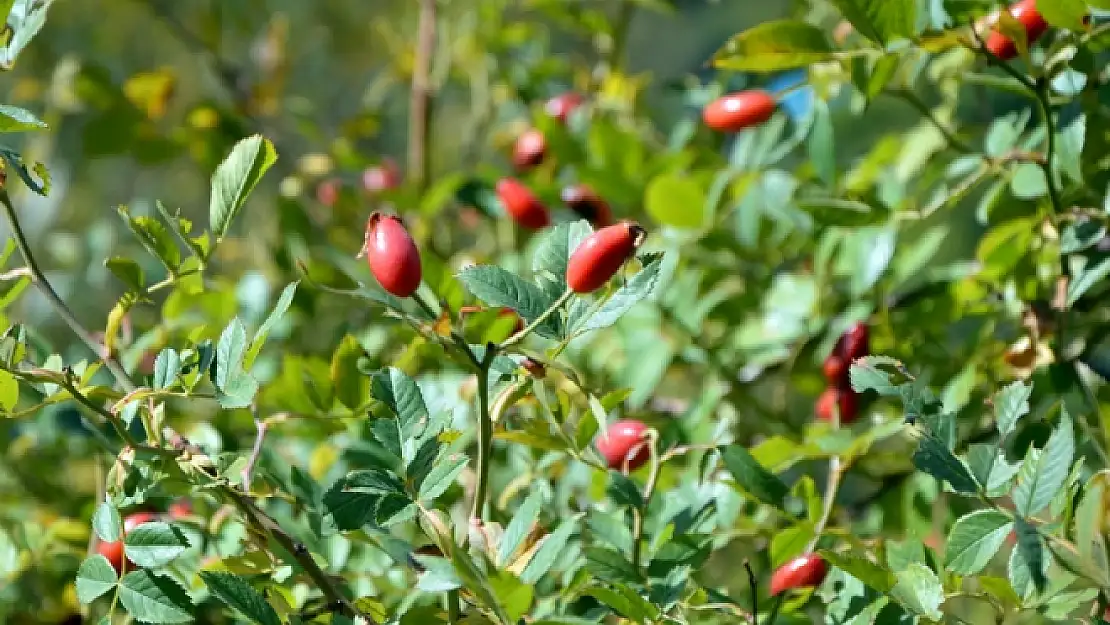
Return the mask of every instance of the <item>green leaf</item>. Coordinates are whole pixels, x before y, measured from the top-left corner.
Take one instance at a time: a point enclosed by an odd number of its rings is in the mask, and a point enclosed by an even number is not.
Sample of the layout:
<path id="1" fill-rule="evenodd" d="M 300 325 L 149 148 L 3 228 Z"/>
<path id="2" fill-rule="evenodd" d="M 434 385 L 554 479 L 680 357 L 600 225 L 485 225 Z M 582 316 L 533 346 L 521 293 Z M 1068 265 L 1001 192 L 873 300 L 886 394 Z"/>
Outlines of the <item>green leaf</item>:
<path id="1" fill-rule="evenodd" d="M 959 493 L 974 494 L 979 491 L 979 484 L 964 462 L 953 454 L 944 442 L 931 433 L 922 433 L 919 442 L 919 446 L 913 456 L 913 460 L 916 467 L 938 479 L 945 480 Z"/>
<path id="2" fill-rule="evenodd" d="M 172 348 L 165 348 L 156 356 L 152 386 L 156 390 L 165 389 L 175 384 L 177 376 L 180 371 L 181 363 L 178 352 Z"/>
<path id="3" fill-rule="evenodd" d="M 389 367 L 372 375 L 371 394 L 373 398 L 384 403 L 397 418 L 400 427 L 402 443 L 420 434 L 429 418 L 429 413 L 419 387 L 415 381 L 398 368 Z"/>
<path id="4" fill-rule="evenodd" d="M 1032 385 L 1026 385 L 1020 381 L 1016 381 L 996 393 L 992 399 L 997 427 L 1003 438 L 1013 432 L 1019 419 L 1030 411 L 1029 401 L 1032 391 Z"/>
<path id="5" fill-rule="evenodd" d="M 128 532 L 124 539 L 124 547 L 127 558 L 138 566 L 152 568 L 163 566 L 174 560 L 190 547 L 186 537 L 179 529 L 165 522 L 156 521 L 142 524 Z"/>
<path id="6" fill-rule="evenodd" d="M 157 575 L 149 570 L 139 570 L 127 574 L 120 582 L 119 597 L 122 604 L 135 619 L 148 623 L 161 624 L 187 623 L 193 620 L 193 602 L 184 589 L 175 581 L 167 577 Z"/>
<path id="7" fill-rule="evenodd" d="M 843 571 L 880 593 L 889 593 L 896 584 L 896 577 L 891 571 L 863 557 L 852 554 L 842 554 L 823 549 L 818 552 L 830 565 Z"/>
<path id="8" fill-rule="evenodd" d="M 622 616 L 640 624 L 651 622 L 658 618 L 659 610 L 653 605 L 630 588 L 622 584 L 614 584 L 616 590 L 601 586 L 592 586 L 583 591 L 583 595 L 593 597 Z"/>
<path id="9" fill-rule="evenodd" d="M 543 493 L 538 489 L 532 491 L 522 504 L 506 527 L 500 541 L 497 558 L 497 563 L 502 566 L 508 562 L 538 520 L 541 506 L 543 502 Z"/>
<path id="10" fill-rule="evenodd" d="M 478 209 L 488 217 L 495 219 L 504 218 L 506 214 L 504 206 L 499 197 L 494 186 L 485 180 L 474 178 L 462 183 L 455 192 L 455 199 L 461 206 L 470 206 Z"/>
<path id="11" fill-rule="evenodd" d="M 366 353 L 357 338 L 348 334 L 341 339 L 332 357 L 330 373 L 330 377 L 334 390 L 334 396 L 343 405 L 353 410 L 358 409 L 366 400 L 366 378 L 358 368 L 358 362 Z M 380 419 L 377 421 L 388 421 L 393 422 L 396 428 L 396 419 Z M 399 438 L 397 450 L 400 451 Z"/>
<path id="12" fill-rule="evenodd" d="M 419 489 L 419 498 L 426 502 L 431 502 L 443 494 L 454 482 L 457 477 L 465 468 L 468 462 L 468 457 L 461 453 L 451 453 L 441 456 L 426 477 L 421 483 Z"/>
<path id="13" fill-rule="evenodd" d="M 831 0 L 856 30 L 869 39 L 881 44 L 885 44 L 897 39 L 912 38 L 916 33 L 917 5 L 916 0 Z"/>
<path id="14" fill-rule="evenodd" d="M 12 374 L 6 371 L 0 370 L 0 413 L 5 412 L 11 412 L 17 405 L 19 398 L 19 387 L 18 382 Z"/>
<path id="15" fill-rule="evenodd" d="M 1080 256 L 1069 256 L 1068 262 L 1072 272 L 1073 278 L 1068 284 L 1067 293 L 1067 306 L 1071 307 L 1089 290 L 1110 276 L 1110 256 L 1098 260 L 1090 259 Z"/>
<path id="16" fill-rule="evenodd" d="M 0 133 L 7 133 L 40 130 L 48 128 L 47 124 L 39 119 L 31 112 L 21 108 L 4 104 L 0 104 Z"/>
<path id="17" fill-rule="evenodd" d="M 75 584 L 78 600 L 83 604 L 87 604 L 101 596 L 115 587 L 117 583 L 117 575 L 111 564 L 105 556 L 97 554 L 83 561 L 78 570 Z"/>
<path id="18" fill-rule="evenodd" d="M 1069 222 L 1063 226 L 1060 236 L 1060 254 L 1072 254 L 1086 250 L 1105 237 L 1107 233 L 1106 226 L 1098 221 L 1091 220 L 1079 222 Z"/>
<path id="19" fill-rule="evenodd" d="M 588 220 L 580 220 L 572 222 L 559 224 L 548 234 L 542 238 L 533 255 L 532 264 L 533 272 L 537 274 L 546 273 L 555 278 L 560 292 L 566 290 L 566 271 L 569 257 L 586 238 L 593 232 Z"/>
<path id="20" fill-rule="evenodd" d="M 172 235 L 163 223 L 153 217 L 145 216 L 133 217 L 128 207 L 122 205 L 116 208 L 118 213 L 138 240 L 147 251 L 156 258 L 171 272 L 176 272 L 182 263 L 181 253 Z"/>
<path id="21" fill-rule="evenodd" d="M 121 539 L 122 531 L 122 523 L 120 515 L 116 507 L 109 502 L 106 501 L 99 504 L 93 516 L 92 522 L 93 528 L 99 538 L 105 542 L 116 542 Z"/>
<path id="22" fill-rule="evenodd" d="M 348 474 L 344 481 L 343 488 L 345 492 L 376 495 L 399 494 L 404 494 L 404 486 L 396 476 L 383 469 L 373 468 L 353 471 Z"/>
<path id="23" fill-rule="evenodd" d="M 225 408 L 242 408 L 250 406 L 258 389 L 258 382 L 243 369 L 243 359 L 247 345 L 246 330 L 240 319 L 234 318 L 221 334 L 216 351 L 216 369 L 215 386 L 222 392 L 219 397 L 220 404 Z"/>
<path id="24" fill-rule="evenodd" d="M 652 295 L 658 285 L 663 257 L 659 256 L 650 261 L 623 286 L 616 291 L 597 311 L 586 319 L 585 323 L 579 332 L 583 333 L 608 327 L 612 325 L 636 304 Z"/>
<path id="25" fill-rule="evenodd" d="M 868 204 L 855 200 L 835 198 L 801 198 L 796 201 L 797 207 L 810 214 L 818 224 L 835 226 L 854 227 L 884 223 L 890 214 L 884 210 L 878 210 Z"/>
<path id="26" fill-rule="evenodd" d="M 141 266 L 135 261 L 129 258 L 119 257 L 114 257 L 105 261 L 105 265 L 130 291 L 141 294 L 145 292 L 145 275 Z"/>
<path id="27" fill-rule="evenodd" d="M 1087 27 L 1084 22 L 1089 14 L 1086 0 L 1037 0 L 1036 5 L 1037 10 L 1050 25 L 1080 33 L 1086 31 Z"/>
<path id="28" fill-rule="evenodd" d="M 994 556 L 1013 527 L 1010 519 L 1004 513 L 991 509 L 974 511 L 958 519 L 949 534 L 945 550 L 945 567 L 949 570 L 964 575 L 975 575 L 982 571 Z"/>
<path id="29" fill-rule="evenodd" d="M 575 531 L 584 514 L 580 513 L 563 521 L 555 531 L 541 539 L 541 543 L 521 574 L 521 580 L 528 584 L 535 584 L 548 572 L 558 557 L 562 555 L 570 537 Z"/>
<path id="30" fill-rule="evenodd" d="M 1102 573 L 1104 577 L 1110 572 L 1110 563 L 1107 558 L 1106 545 L 1102 530 L 1106 513 L 1105 500 L 1105 480 L 1096 478 L 1105 477 L 1104 471 L 1088 481 L 1081 501 L 1074 514 L 1076 548 L 1083 561 Z"/>
<path id="31" fill-rule="evenodd" d="M 892 358 L 874 355 L 858 359 L 851 365 L 849 373 L 852 389 L 858 393 L 872 390 L 883 396 L 900 397 L 902 383 L 895 380 L 894 376 L 900 376 L 906 378 L 904 364 Z"/>
<path id="32" fill-rule="evenodd" d="M 586 564 L 586 570 L 601 580 L 618 583 L 631 583 L 641 581 L 642 575 L 624 555 L 612 549 L 591 546 L 585 548 Z"/>
<path id="33" fill-rule="evenodd" d="M 775 532 L 771 539 L 770 546 L 770 559 L 772 568 L 778 568 L 791 559 L 802 554 L 810 542 L 815 536 L 815 526 L 809 522 L 804 522 Z"/>
<path id="34" fill-rule="evenodd" d="M 223 571 L 200 571 L 199 575 L 204 583 L 215 596 L 227 605 L 253 621 L 265 625 L 280 625 L 281 621 L 275 610 L 258 591 L 251 587 L 247 581 L 235 574 Z"/>
<path id="35" fill-rule="evenodd" d="M 492 593 L 499 605 L 504 611 L 507 618 L 505 622 L 510 623 L 518 623 L 531 607 L 534 596 L 533 586 L 522 583 L 515 575 L 507 571 L 495 571 L 489 579 L 489 586 Z"/>
<path id="36" fill-rule="evenodd" d="M 414 554 L 413 559 L 426 569 L 418 579 L 417 588 L 425 592 L 441 592 L 455 589 L 461 586 L 461 581 L 450 561 L 443 557 Z"/>
<path id="37" fill-rule="evenodd" d="M 629 477 L 618 471 L 612 470 L 609 473 L 610 481 L 606 492 L 616 505 L 624 507 L 642 508 L 644 501 L 639 489 L 635 482 Z"/>
<path id="38" fill-rule="evenodd" d="M 277 154 L 272 143 L 260 135 L 254 135 L 238 142 L 227 157 L 216 169 L 211 180 L 211 194 L 209 212 L 211 230 L 218 241 L 225 236 L 233 219 L 245 203 L 247 198 L 264 174 L 277 161 Z"/>
<path id="39" fill-rule="evenodd" d="M 781 510 L 785 510 L 785 502 L 789 489 L 778 477 L 771 473 L 760 464 L 754 458 L 746 449 L 739 445 L 732 445 L 718 448 L 726 467 L 743 490 L 758 499 Z"/>
<path id="40" fill-rule="evenodd" d="M 1001 496 L 1009 491 L 1008 486 L 1021 467 L 1021 463 L 1011 463 L 1006 460 L 1005 453 L 999 451 L 998 446 L 991 444 L 971 444 L 968 449 L 968 466 L 979 483 L 985 487 L 988 496 L 994 497 Z"/>
<path id="41" fill-rule="evenodd" d="M 294 281 L 284 288 L 273 309 L 256 332 L 244 359 L 244 369 L 249 370 L 265 343 L 270 332 L 286 313 L 292 303 L 299 281 Z"/>
<path id="42" fill-rule="evenodd" d="M 1012 552 L 1009 567 L 1009 575 L 1013 589 L 1020 597 L 1029 597 L 1034 590 L 1043 590 L 1047 584 L 1046 576 L 1049 562 L 1045 552 L 1045 545 L 1036 527 L 1030 524 L 1019 517 L 1015 519 L 1015 533 L 1017 537 L 1017 546 Z"/>
<path id="43" fill-rule="evenodd" d="M 915 562 L 899 573 L 897 582 L 890 593 L 898 602 L 912 612 L 936 621 L 941 620 L 942 614 L 939 608 L 944 600 L 944 590 L 936 574 L 924 564 Z"/>
<path id="44" fill-rule="evenodd" d="M 771 72 L 807 66 L 834 58 L 834 53 L 823 30 L 805 22 L 797 20 L 776 20 L 762 23 L 733 37 L 726 45 L 713 56 L 715 67 L 740 71 Z"/>
<path id="45" fill-rule="evenodd" d="M 644 205 L 647 213 L 660 224 L 677 228 L 691 229 L 701 227 L 705 220 L 705 192 L 697 182 L 688 176 L 671 173 L 663 173 L 652 179 L 645 190 Z"/>
<path id="46" fill-rule="evenodd" d="M 508 307 L 516 311 L 530 325 L 554 303 L 554 299 L 545 294 L 538 286 L 524 280 L 504 269 L 494 266 L 485 265 L 466 268 L 456 276 L 471 294 L 491 307 Z M 557 315 L 552 315 L 536 329 L 536 333 L 546 338 L 557 338 L 560 333 Z"/>
<path id="47" fill-rule="evenodd" d="M 49 173 L 41 162 L 35 162 L 29 167 L 21 154 L 8 148 L 0 146 L 0 157 L 8 168 L 15 171 L 21 180 L 36 193 L 42 196 L 48 196 L 50 188 L 50 178 Z"/>
<path id="48" fill-rule="evenodd" d="M 806 145 L 809 158 L 814 167 L 818 177 L 826 187 L 833 187 L 836 182 L 836 159 L 834 130 L 828 106 L 824 100 L 816 98 L 813 105 L 813 119 Z"/>
<path id="49" fill-rule="evenodd" d="M 1032 517 L 1048 506 L 1056 495 L 1063 487 L 1072 463 L 1075 451 L 1075 444 L 1072 421 L 1065 408 L 1062 412 L 1060 422 L 1053 432 L 1036 462 L 1025 462 L 1022 467 L 1012 497 L 1016 511 L 1026 518 Z"/>

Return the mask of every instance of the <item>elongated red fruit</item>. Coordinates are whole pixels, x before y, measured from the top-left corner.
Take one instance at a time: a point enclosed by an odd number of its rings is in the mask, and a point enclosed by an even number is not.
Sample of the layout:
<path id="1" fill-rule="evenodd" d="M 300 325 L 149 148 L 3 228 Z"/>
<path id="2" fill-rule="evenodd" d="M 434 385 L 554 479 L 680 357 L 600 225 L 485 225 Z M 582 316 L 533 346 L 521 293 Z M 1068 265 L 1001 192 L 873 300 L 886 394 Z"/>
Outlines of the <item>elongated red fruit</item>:
<path id="1" fill-rule="evenodd" d="M 589 221 L 594 228 L 603 228 L 612 224 L 612 213 L 608 204 L 588 186 L 583 184 L 578 184 L 564 188 L 561 194 L 561 198 L 568 207 L 581 217 Z"/>
<path id="2" fill-rule="evenodd" d="M 548 115 L 557 119 L 561 122 L 565 123 L 574 110 L 580 106 L 583 100 L 581 96 L 572 92 L 567 92 L 554 97 L 547 101 L 545 105 L 545 111 Z"/>
<path id="3" fill-rule="evenodd" d="M 398 217 L 376 212 L 370 216 L 367 225 L 364 245 L 360 255 L 366 255 L 371 272 L 386 291 L 398 297 L 407 297 L 412 295 L 420 285 L 422 274 L 420 254 L 413 240 Z"/>
<path id="4" fill-rule="evenodd" d="M 816 403 L 815 410 L 818 419 L 831 422 L 836 414 L 835 410 L 839 410 L 839 420 L 841 424 L 850 424 L 856 419 L 858 412 L 858 397 L 850 388 L 828 387 L 819 397 Z"/>
<path id="5" fill-rule="evenodd" d="M 598 438 L 596 445 L 598 451 L 605 459 L 608 467 L 612 469 L 623 469 L 626 465 L 630 472 L 645 464 L 651 455 L 645 435 L 648 428 L 643 422 L 633 419 L 623 419 L 611 424 L 604 435 Z"/>
<path id="6" fill-rule="evenodd" d="M 512 332 L 517 333 L 524 329 L 524 321 L 515 310 L 509 307 L 501 307 L 498 311 L 498 315 L 502 317 L 511 317 L 515 319 L 515 323 Z M 460 317 L 464 319 L 471 314 L 479 313 L 487 309 L 483 308 L 484 307 L 468 305 L 461 307 L 459 311 Z"/>
<path id="7" fill-rule="evenodd" d="M 547 143 L 544 133 L 537 129 L 529 129 L 519 136 L 514 146 L 512 161 L 517 170 L 527 170 L 540 164 L 545 158 L 547 151 Z"/>
<path id="8" fill-rule="evenodd" d="M 607 282 L 635 252 L 646 235 L 646 231 L 637 223 L 630 221 L 623 221 L 596 231 L 578 246 L 568 260 L 566 280 L 570 289 L 577 293 L 589 293 L 595 291 Z"/>
<path id="9" fill-rule="evenodd" d="M 503 178 L 496 184 L 496 192 L 507 212 L 513 220 L 523 227 L 536 230 L 549 226 L 551 222 L 547 209 L 529 189 L 521 182 L 513 178 Z"/>
<path id="10" fill-rule="evenodd" d="M 770 119 L 776 109 L 776 102 L 770 94 L 761 90 L 749 90 L 725 95 L 710 103 L 703 111 L 703 120 L 709 128 L 722 132 L 737 132 L 763 123 Z"/>
<path id="11" fill-rule="evenodd" d="M 341 191 L 342 183 L 337 179 L 332 178 L 320 182 L 316 189 L 316 197 L 319 202 L 325 206 L 330 207 L 334 206 L 338 200 Z"/>
<path id="12" fill-rule="evenodd" d="M 362 182 L 364 190 L 370 194 L 374 194 L 393 189 L 399 186 L 401 182 L 401 172 L 396 162 L 392 159 L 386 158 L 380 164 L 368 167 L 362 174 Z"/>
<path id="13" fill-rule="evenodd" d="M 837 343 L 835 353 L 848 364 L 867 355 L 870 351 L 869 340 L 869 328 L 864 322 L 857 322 L 842 335 Z"/>
<path id="14" fill-rule="evenodd" d="M 1048 24 L 1036 7 L 1036 0 L 1022 0 L 1007 8 L 1011 15 L 1024 27 L 1027 42 L 1030 46 L 1048 30 Z M 986 47 L 992 54 L 1003 60 L 1009 60 L 1015 58 L 1019 52 L 1015 41 L 1001 32 L 995 27 L 987 37 Z"/>
<path id="15" fill-rule="evenodd" d="M 848 366 L 843 358 L 836 354 L 830 354 L 823 363 L 823 374 L 831 386 L 844 386 L 848 379 Z"/>
<path id="16" fill-rule="evenodd" d="M 772 576 L 770 591 L 772 596 L 777 595 L 785 591 L 800 588 L 818 587 L 823 581 L 828 571 L 827 562 L 819 555 L 813 553 L 800 556 L 788 562 L 775 571 Z"/>
<path id="17" fill-rule="evenodd" d="M 106 557 L 117 572 L 121 572 L 124 553 L 124 542 L 121 540 L 113 542 L 100 542 L 97 548 L 98 553 Z M 140 512 L 127 516 L 124 520 L 124 534 L 128 533 L 141 524 L 154 520 L 156 515 L 149 512 Z"/>

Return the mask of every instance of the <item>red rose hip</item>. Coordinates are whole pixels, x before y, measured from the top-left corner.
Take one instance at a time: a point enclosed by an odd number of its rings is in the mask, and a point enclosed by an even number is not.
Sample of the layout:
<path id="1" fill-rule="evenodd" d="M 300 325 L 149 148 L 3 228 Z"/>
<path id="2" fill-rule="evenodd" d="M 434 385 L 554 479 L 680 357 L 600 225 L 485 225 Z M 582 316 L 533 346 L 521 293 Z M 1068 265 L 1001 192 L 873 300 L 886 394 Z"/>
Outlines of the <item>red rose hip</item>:
<path id="1" fill-rule="evenodd" d="M 607 282 L 635 252 L 646 235 L 645 230 L 636 223 L 629 221 L 622 221 L 616 224 L 598 230 L 581 243 L 571 255 L 568 262 L 566 279 L 570 289 L 577 293 L 589 293 L 595 291 Z"/>
<path id="2" fill-rule="evenodd" d="M 839 420 L 841 424 L 850 424 L 855 420 L 858 410 L 857 396 L 852 390 L 835 387 L 828 387 L 819 397 L 816 403 L 815 410 L 818 419 L 831 423 L 839 410 Z"/>
<path id="3" fill-rule="evenodd" d="M 367 192 L 373 194 L 396 188 L 401 184 L 401 173 L 395 161 L 391 159 L 384 159 L 380 165 L 371 166 L 364 170 L 362 177 L 363 189 Z"/>
<path id="4" fill-rule="evenodd" d="M 561 194 L 562 201 L 573 211 L 581 217 L 589 221 L 594 228 L 602 228 L 612 224 L 612 215 L 609 205 L 588 186 L 583 184 L 579 184 L 564 188 Z"/>
<path id="5" fill-rule="evenodd" d="M 398 217 L 375 212 L 368 219 L 364 245 L 360 255 L 365 254 L 372 273 L 386 291 L 398 297 L 407 297 L 412 295 L 420 285 L 422 274 L 420 255 L 415 243 Z"/>
<path id="6" fill-rule="evenodd" d="M 341 188 L 341 182 L 336 179 L 329 179 L 320 182 L 316 188 L 316 197 L 319 202 L 325 206 L 330 207 L 334 206 L 338 200 Z"/>
<path id="7" fill-rule="evenodd" d="M 97 552 L 107 558 L 118 574 L 122 569 L 122 565 L 124 554 L 124 545 L 123 540 L 112 542 L 100 542 L 97 548 Z M 136 527 L 144 523 L 154 520 L 156 515 L 149 512 L 140 512 L 127 516 L 124 520 L 124 533 L 125 535 Z"/>
<path id="8" fill-rule="evenodd" d="M 510 217 L 517 223 L 523 227 L 534 230 L 541 229 L 550 225 L 551 221 L 547 210 L 534 194 L 521 182 L 512 178 L 503 178 L 496 184 L 496 192 Z"/>
<path id="9" fill-rule="evenodd" d="M 848 381 L 848 366 L 844 359 L 835 354 L 831 354 L 823 363 L 823 374 L 830 385 L 835 386 L 842 386 Z"/>
<path id="10" fill-rule="evenodd" d="M 770 592 L 772 596 L 778 595 L 785 591 L 800 588 L 809 588 L 819 586 L 823 581 L 828 571 L 827 564 L 822 557 L 816 554 L 807 554 L 798 557 L 788 562 L 776 570 L 773 574 L 771 580 Z"/>
<path id="11" fill-rule="evenodd" d="M 182 499 L 175 502 L 169 506 L 167 511 L 170 518 L 173 519 L 181 519 L 189 516 L 193 513 L 191 502 L 186 499 Z"/>
<path id="12" fill-rule="evenodd" d="M 598 438 L 596 445 L 598 451 L 604 458 L 609 469 L 622 469 L 627 466 L 628 471 L 633 471 L 645 464 L 651 455 L 645 435 L 648 428 L 643 422 L 633 419 L 624 419 L 612 423 L 608 428 L 605 434 Z"/>
<path id="13" fill-rule="evenodd" d="M 535 129 L 530 129 L 519 136 L 515 144 L 512 159 L 514 166 L 519 170 L 526 170 L 538 165 L 544 160 L 547 150 L 546 139 L 542 131 Z"/>
<path id="14" fill-rule="evenodd" d="M 859 358 L 866 356 L 870 352 L 869 339 L 869 328 L 864 322 L 857 322 L 842 335 L 838 341 L 836 347 L 836 354 L 848 364 Z"/>
<path id="15" fill-rule="evenodd" d="M 1008 7 L 1009 14 L 1025 28 L 1027 44 L 1031 45 L 1047 31 L 1048 24 L 1036 7 L 1036 0 L 1022 0 Z M 986 42 L 986 47 L 991 54 L 1003 60 L 1009 60 L 1015 58 L 1018 53 L 1017 45 L 1015 41 L 1001 32 L 996 28 L 989 33 Z"/>
<path id="16" fill-rule="evenodd" d="M 554 97 L 547 101 L 545 105 L 545 112 L 551 117 L 565 123 L 574 110 L 580 106 L 583 100 L 581 96 L 572 92 L 568 92 Z"/>
<path id="17" fill-rule="evenodd" d="M 710 103 L 703 111 L 703 120 L 709 128 L 722 132 L 736 132 L 759 125 L 770 119 L 776 109 L 776 102 L 770 94 L 761 90 L 748 90 L 723 96 Z"/>

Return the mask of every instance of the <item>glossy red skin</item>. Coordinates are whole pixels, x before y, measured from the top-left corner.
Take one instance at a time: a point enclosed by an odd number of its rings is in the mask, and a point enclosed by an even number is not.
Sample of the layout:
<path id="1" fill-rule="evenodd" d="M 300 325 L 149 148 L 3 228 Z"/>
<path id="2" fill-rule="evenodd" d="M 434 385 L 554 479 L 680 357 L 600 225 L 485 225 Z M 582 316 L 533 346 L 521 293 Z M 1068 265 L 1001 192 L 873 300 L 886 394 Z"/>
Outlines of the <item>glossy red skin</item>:
<path id="1" fill-rule="evenodd" d="M 543 133 L 536 129 L 530 129 L 518 137 L 514 147 L 512 162 L 518 170 L 526 170 L 536 166 L 543 162 L 547 151 L 546 139 Z"/>
<path id="2" fill-rule="evenodd" d="M 843 358 L 836 354 L 832 354 L 823 362 L 823 374 L 831 386 L 844 386 L 848 379 L 848 364 Z"/>
<path id="3" fill-rule="evenodd" d="M 569 258 L 566 275 L 568 287 L 576 293 L 591 293 L 607 283 L 626 261 L 633 256 L 645 233 L 639 225 L 630 221 L 622 221 L 618 223 L 598 230 L 581 243 Z"/>
<path id="4" fill-rule="evenodd" d="M 362 173 L 362 182 L 364 190 L 370 193 L 376 193 L 397 188 L 401 182 L 401 173 L 396 163 L 390 159 L 386 159 L 381 164 L 369 167 Z"/>
<path id="5" fill-rule="evenodd" d="M 512 331 L 514 335 L 524 329 L 524 324 L 523 320 L 516 311 L 508 307 L 503 307 L 499 309 L 499 316 L 506 317 L 514 317 L 516 321 Z M 460 317 L 464 318 L 469 315 L 481 312 L 487 309 L 479 306 L 464 306 L 460 308 Z"/>
<path id="6" fill-rule="evenodd" d="M 114 542 L 99 542 L 97 549 L 98 553 L 106 557 L 117 572 L 117 574 L 121 571 L 124 554 L 124 545 L 122 540 Z M 156 519 L 156 515 L 149 512 L 140 512 L 125 517 L 124 522 L 124 533 L 125 535 L 136 527 L 142 524 Z"/>
<path id="7" fill-rule="evenodd" d="M 650 450 L 645 442 L 644 435 L 648 428 L 643 422 L 633 419 L 623 419 L 615 422 L 608 427 L 606 435 L 599 437 L 596 443 L 596 448 L 605 459 L 609 469 L 622 469 L 627 465 L 628 471 L 633 471 L 640 467 L 647 462 L 650 456 Z"/>
<path id="8" fill-rule="evenodd" d="M 192 513 L 192 506 L 190 501 L 186 499 L 181 499 L 170 505 L 167 511 L 170 518 L 173 519 L 179 519 L 189 517 Z"/>
<path id="9" fill-rule="evenodd" d="M 725 95 L 710 103 L 703 111 L 703 120 L 709 128 L 722 132 L 736 132 L 759 125 L 770 119 L 776 109 L 776 102 L 770 94 L 761 90 L 749 90 Z"/>
<path id="10" fill-rule="evenodd" d="M 572 92 L 568 92 L 551 98 L 545 105 L 545 111 L 548 115 L 557 119 L 561 122 L 565 123 L 574 110 L 578 108 L 583 102 L 583 98 L 579 95 Z"/>
<path id="11" fill-rule="evenodd" d="M 774 572 L 771 579 L 770 592 L 774 596 L 791 589 L 815 587 L 822 583 L 828 571 L 827 563 L 818 554 L 806 554 L 789 561 Z"/>
<path id="12" fill-rule="evenodd" d="M 375 212 L 368 221 L 364 249 L 371 272 L 386 291 L 398 297 L 409 297 L 419 288 L 422 277 L 420 254 L 413 240 L 398 217 Z"/>
<path id="13" fill-rule="evenodd" d="M 815 410 L 818 419 L 832 423 L 835 414 L 834 409 L 839 408 L 840 424 L 851 424 L 858 415 L 858 396 L 852 390 L 835 387 L 827 387 L 819 397 L 816 403 Z"/>
<path id="14" fill-rule="evenodd" d="M 834 352 L 848 364 L 859 358 L 866 356 L 870 352 L 869 335 L 869 328 L 864 322 L 857 322 L 842 335 L 838 341 Z"/>
<path id="15" fill-rule="evenodd" d="M 1036 8 L 1036 0 L 1022 0 L 1008 7 L 1009 12 L 1025 29 L 1027 42 L 1030 46 L 1048 30 L 1048 24 Z M 1016 42 L 996 29 L 990 32 L 986 41 L 986 48 L 994 55 L 1003 60 L 1009 60 L 1015 58 L 1018 54 Z"/>
<path id="16" fill-rule="evenodd" d="M 521 226 L 533 230 L 541 229 L 550 225 L 551 220 L 547 210 L 534 194 L 521 182 L 512 178 L 503 178 L 496 183 L 496 192 L 510 217 Z"/>
<path id="17" fill-rule="evenodd" d="M 319 183 L 316 189 L 316 197 L 319 202 L 324 205 L 330 207 L 334 206 L 339 197 L 341 186 L 340 181 L 333 179 L 329 179 Z"/>
<path id="18" fill-rule="evenodd" d="M 609 205 L 588 186 L 583 184 L 579 184 L 564 188 L 561 194 L 562 201 L 573 211 L 581 217 L 589 221 L 594 228 L 603 228 L 612 224 L 612 213 Z"/>

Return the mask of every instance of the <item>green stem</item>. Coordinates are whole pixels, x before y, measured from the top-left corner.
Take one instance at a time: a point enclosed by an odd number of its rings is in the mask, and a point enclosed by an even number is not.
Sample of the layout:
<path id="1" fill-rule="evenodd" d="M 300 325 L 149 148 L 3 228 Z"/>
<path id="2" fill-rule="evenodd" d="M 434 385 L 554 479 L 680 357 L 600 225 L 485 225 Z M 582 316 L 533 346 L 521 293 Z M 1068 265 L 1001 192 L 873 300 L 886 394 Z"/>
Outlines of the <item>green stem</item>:
<path id="1" fill-rule="evenodd" d="M 479 430 L 477 466 L 478 474 L 471 517 L 484 520 L 485 507 L 488 491 L 492 454 L 493 421 L 490 414 L 489 389 L 489 366 L 497 352 L 493 349 L 488 349 L 480 365 L 477 376 L 479 403 Z"/>
<path id="2" fill-rule="evenodd" d="M 633 526 L 633 565 L 638 571 L 642 562 L 642 548 L 644 528 L 644 520 L 651 502 L 662 465 L 657 446 L 658 436 L 653 429 L 649 434 L 650 472 L 644 489 L 642 506 L 634 511 Z"/>
<path id="3" fill-rule="evenodd" d="M 480 368 L 480 363 L 473 351 L 463 336 L 453 329 L 451 332 L 451 339 L 462 354 L 466 357 L 469 362 L 475 369 Z M 420 294 L 416 291 L 411 297 L 424 312 L 435 322 L 440 316 Z"/>
<path id="4" fill-rule="evenodd" d="M 448 623 L 451 625 L 456 625 L 460 620 L 461 616 L 459 608 L 459 591 L 457 589 L 446 592 L 445 600 L 447 604 L 448 618 Z"/>
<path id="5" fill-rule="evenodd" d="M 498 351 L 503 351 L 521 342 L 537 328 L 541 325 L 563 306 L 570 298 L 574 293 L 572 290 L 568 289 L 546 310 L 520 332 L 510 337 L 501 343 L 498 347 Z"/>
<path id="6" fill-rule="evenodd" d="M 1040 163 L 1045 175 L 1049 194 L 1055 215 L 1060 215 L 1065 211 L 1055 176 L 1053 165 L 1056 153 L 1056 137 L 1055 126 L 1051 112 L 1051 104 L 1049 100 L 1049 89 L 1047 81 L 1042 80 L 1037 83 L 1035 91 L 1039 108 L 1047 134 L 1047 151 L 1044 159 Z"/>

